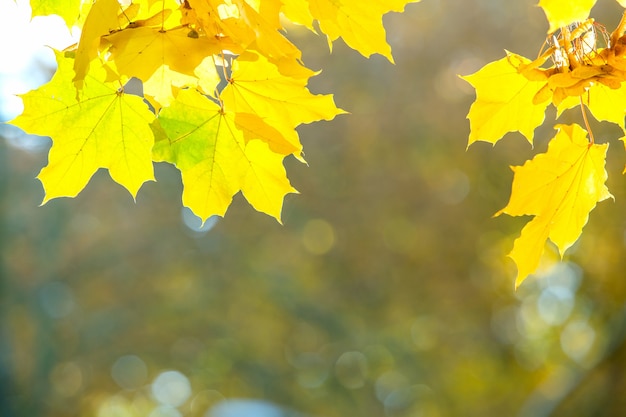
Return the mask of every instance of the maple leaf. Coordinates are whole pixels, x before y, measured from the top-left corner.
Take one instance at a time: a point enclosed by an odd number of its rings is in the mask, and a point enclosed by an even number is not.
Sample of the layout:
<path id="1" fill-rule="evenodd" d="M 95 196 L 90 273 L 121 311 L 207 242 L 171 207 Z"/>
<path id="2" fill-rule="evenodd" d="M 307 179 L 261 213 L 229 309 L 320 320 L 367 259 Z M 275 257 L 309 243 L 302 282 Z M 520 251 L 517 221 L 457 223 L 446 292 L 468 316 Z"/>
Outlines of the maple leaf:
<path id="1" fill-rule="evenodd" d="M 281 149 L 293 148 L 294 155 L 299 156 L 302 148 L 295 127 L 303 123 L 309 123 L 321 120 L 332 120 L 336 115 L 346 113 L 334 105 L 333 95 L 312 95 L 306 87 L 308 78 L 297 78 L 285 76 L 278 71 L 277 67 L 261 56 L 248 55 L 237 60 L 228 84 L 220 95 L 226 110 L 239 113 L 257 114 L 269 125 L 276 129 L 284 139 L 284 143 L 280 145 L 278 140 L 273 142 Z M 280 152 L 274 145 L 273 150 Z"/>
<path id="2" fill-rule="evenodd" d="M 594 83 L 579 97 L 568 97 L 557 106 L 557 118 L 566 110 L 580 105 L 581 103 L 585 105 L 596 119 L 600 121 L 607 121 L 618 125 L 626 135 L 626 126 L 624 123 L 624 116 L 626 112 L 626 86 L 622 86 L 618 89 L 613 89 L 602 84 L 598 83 Z"/>
<path id="3" fill-rule="evenodd" d="M 238 6 L 241 19 L 243 19 L 249 27 L 253 28 L 255 37 L 254 42 L 249 49 L 258 51 L 277 67 L 283 75 L 309 77 L 314 73 L 301 64 L 301 51 L 286 38 L 283 34 L 278 31 L 283 28 L 279 25 L 278 12 L 282 4 L 279 2 L 265 2 L 265 8 L 275 7 L 275 14 L 270 13 L 266 15 L 262 15 L 247 3 L 248 0 L 233 0 Z"/>
<path id="4" fill-rule="evenodd" d="M 506 133 L 518 131 L 533 145 L 534 129 L 543 123 L 548 102 L 534 103 L 534 99 L 537 94 L 546 84 L 546 77 L 538 82 L 529 79 L 518 71 L 518 67 L 529 64 L 531 61 L 519 55 L 508 52 L 506 57 L 494 62 L 489 63 L 472 75 L 460 76 L 476 89 L 476 100 L 471 106 L 467 117 L 470 121 L 470 133 L 468 146 L 477 141 L 485 141 L 494 144 L 502 138 Z"/>
<path id="5" fill-rule="evenodd" d="M 283 14 L 287 17 L 287 19 L 293 23 L 305 26 L 308 30 L 314 31 L 313 22 L 314 19 L 310 11 L 308 1 L 306 0 L 293 0 L 284 3 L 281 10 Z"/>
<path id="6" fill-rule="evenodd" d="M 406 4 L 419 2 L 421 0 L 370 0 L 366 2 L 359 0 L 309 0 L 310 13 L 319 22 L 320 30 L 327 35 L 329 46 L 332 51 L 332 42 L 341 37 L 347 45 L 356 50 L 366 57 L 376 53 L 383 55 L 392 63 L 391 47 L 386 43 L 386 35 L 381 16 L 391 11 L 402 12 Z"/>
<path id="7" fill-rule="evenodd" d="M 53 14 L 60 15 L 64 20 L 69 28 L 74 24 L 78 17 L 79 6 L 82 0 L 57 0 L 53 2 L 49 0 L 31 0 L 30 3 L 32 10 L 32 16 L 43 16 Z"/>
<path id="8" fill-rule="evenodd" d="M 539 154 L 522 166 L 513 167 L 514 177 L 510 201 L 496 216 L 503 213 L 513 216 L 531 215 L 535 216 L 523 229 L 519 238 L 515 241 L 513 249 L 509 255 L 517 265 L 518 273 L 515 284 L 517 288 L 527 276 L 535 271 L 538 266 L 545 247 L 546 240 L 550 239 L 557 247 L 561 255 L 576 242 L 588 220 L 589 212 L 595 207 L 596 203 L 612 197 L 605 185 L 607 174 L 605 168 L 605 161 L 608 144 L 590 144 L 586 136 L 587 132 L 580 125 L 556 125 L 557 133 L 550 142 L 546 153 Z"/>
<path id="9" fill-rule="evenodd" d="M 84 188 L 93 174 L 100 168 L 107 168 L 112 178 L 127 189 L 135 197 L 143 182 L 154 179 L 151 155 L 153 137 L 149 124 L 154 118 L 141 97 L 125 94 L 123 90 L 103 81 L 107 75 L 103 67 L 92 68 L 85 79 L 79 101 L 76 97 L 74 89 L 67 87 L 72 85 L 72 73 L 73 60 L 57 54 L 58 69 L 51 81 L 43 86 L 22 96 L 24 103 L 24 112 L 10 123 L 23 129 L 28 133 L 51 137 L 53 142 L 49 155 L 48 165 L 42 169 L 38 177 L 45 189 L 44 203 L 51 199 L 65 196 L 74 197 Z"/>
<path id="10" fill-rule="evenodd" d="M 548 33 L 553 33 L 558 29 L 569 25 L 577 21 L 583 21 L 587 19 L 591 9 L 597 1 L 595 0 L 540 0 L 539 5 L 545 12 L 549 25 Z"/>
<path id="11" fill-rule="evenodd" d="M 183 184 L 183 203 L 204 221 L 212 215 L 224 215 L 234 196 L 240 190 L 255 209 L 273 216 L 279 221 L 284 195 L 297 191 L 289 183 L 282 163 L 284 156 L 271 151 L 267 143 L 245 136 L 254 134 L 256 128 L 248 129 L 243 126 L 235 113 L 223 111 L 220 106 L 195 90 L 189 89 L 180 91 L 175 101 L 161 112 L 157 123 L 153 124 L 153 129 L 158 132 L 153 154 L 155 161 L 164 161 L 174 164 L 181 172 Z"/>
<path id="12" fill-rule="evenodd" d="M 138 78 L 142 80 L 148 80 L 156 70 L 164 65 L 177 72 L 188 75 L 194 75 L 195 68 L 208 56 L 221 53 L 222 47 L 219 41 L 205 37 L 193 38 L 188 36 L 190 30 L 184 27 L 168 30 L 150 27 L 141 27 L 132 29 L 126 29 L 103 37 L 112 45 L 110 49 L 112 54 L 111 58 L 120 74 Z"/>
<path id="13" fill-rule="evenodd" d="M 233 0 L 227 4 L 221 1 L 211 0 L 207 1 L 195 0 L 188 0 L 191 9 L 186 9 L 186 16 L 184 21 L 196 26 L 209 37 L 219 38 L 226 37 L 232 41 L 233 47 L 223 48 L 238 54 L 248 50 L 254 50 L 265 56 L 268 60 L 276 65 L 281 73 L 292 76 L 311 76 L 313 72 L 301 64 L 301 51 L 286 38 L 279 30 L 281 29 L 278 14 L 273 15 L 272 11 L 276 13 L 280 10 L 282 3 L 278 1 L 268 1 L 261 3 L 255 8 L 243 0 Z"/>
<path id="14" fill-rule="evenodd" d="M 119 28 L 118 14 L 121 10 L 120 5 L 117 0 L 97 0 L 90 9 L 85 21 L 76 53 L 76 58 L 74 64 L 74 70 L 76 74 L 73 80 L 78 90 L 82 87 L 82 83 L 88 71 L 90 63 L 97 56 L 100 43 L 101 36 L 108 35 L 110 31 Z"/>

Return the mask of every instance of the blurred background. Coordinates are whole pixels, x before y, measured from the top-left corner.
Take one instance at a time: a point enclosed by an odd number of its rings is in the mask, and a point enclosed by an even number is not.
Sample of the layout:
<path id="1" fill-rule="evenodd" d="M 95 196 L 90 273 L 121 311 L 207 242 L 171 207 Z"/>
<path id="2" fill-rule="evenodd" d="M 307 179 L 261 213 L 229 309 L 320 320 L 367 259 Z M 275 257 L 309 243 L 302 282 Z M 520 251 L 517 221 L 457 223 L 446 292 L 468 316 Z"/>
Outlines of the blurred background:
<path id="1" fill-rule="evenodd" d="M 603 202 L 593 211 L 582 237 L 562 261 L 549 249 L 539 272 L 514 292 L 515 266 L 506 256 L 527 218 L 492 217 L 508 200 L 513 175 L 508 165 L 518 165 L 545 149 L 553 133 L 554 110 L 548 110 L 546 125 L 537 130 L 534 150 L 520 134 L 510 134 L 495 146 L 479 142 L 466 150 L 469 124 L 465 118 L 475 94 L 459 77 L 504 56 L 504 48 L 531 58 L 537 56 L 548 26 L 535 0 L 424 0 L 384 19 L 396 66 L 377 56 L 365 59 L 338 41 L 329 55 L 325 39 L 292 27 L 288 34 L 303 51 L 306 65 L 324 71 L 310 82 L 313 93 L 334 93 L 337 104 L 352 113 L 328 122 L 304 126 L 300 130 L 308 166 L 287 158 L 288 175 L 300 194 L 286 196 L 282 224 L 253 210 L 239 194 L 224 219 L 210 219 L 204 226 L 180 204 L 181 178 L 172 166 L 156 165 L 157 182 L 144 185 L 136 200 L 101 171 L 76 199 L 58 199 L 39 207 L 44 192 L 35 177 L 46 161 L 49 139 L 26 136 L 10 126 L 0 124 L 0 402 L 0 416 L 195 417 L 267 417 L 622 416 L 626 414 L 626 261 L 626 200 L 623 170 L 626 159 L 617 126 L 593 123 L 596 142 L 609 142 L 608 185 L 616 200 Z M 54 24 L 40 33 L 12 0 L 2 0 L 0 92 L 1 120 L 9 120 L 22 110 L 14 95 L 45 82 L 55 69 L 50 50 L 34 47 L 50 36 Z M 613 0 L 599 0 L 592 15 L 612 31 L 623 10 Z M 563 114 L 560 123 L 582 122 L 579 111 Z"/>

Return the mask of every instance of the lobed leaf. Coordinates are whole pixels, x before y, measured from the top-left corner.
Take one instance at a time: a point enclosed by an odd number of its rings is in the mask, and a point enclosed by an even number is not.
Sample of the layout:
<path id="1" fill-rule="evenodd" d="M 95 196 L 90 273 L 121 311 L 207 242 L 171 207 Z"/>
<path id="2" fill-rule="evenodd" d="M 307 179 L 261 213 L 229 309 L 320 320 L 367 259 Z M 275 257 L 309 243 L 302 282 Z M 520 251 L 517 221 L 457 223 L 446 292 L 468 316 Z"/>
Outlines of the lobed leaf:
<path id="1" fill-rule="evenodd" d="M 297 78 L 284 76 L 279 72 L 277 67 L 261 56 L 241 57 L 236 63 L 229 83 L 220 95 L 226 110 L 239 113 L 257 114 L 265 122 L 278 131 L 283 138 L 276 138 L 272 147 L 276 152 L 282 152 L 278 149 L 290 149 L 295 156 L 299 156 L 302 148 L 295 128 L 302 123 L 309 123 L 321 120 L 331 120 L 337 115 L 346 112 L 336 107 L 332 95 L 312 95 L 306 87 L 309 78 Z"/>
<path id="2" fill-rule="evenodd" d="M 79 15 L 79 7 L 82 0 L 57 0 L 53 1 L 47 0 L 31 0 L 30 3 L 32 11 L 32 16 L 42 16 L 54 14 L 58 15 L 64 19 L 68 27 L 71 27 L 76 21 Z"/>
<path id="3" fill-rule="evenodd" d="M 370 0 L 366 2 L 359 0 L 309 0 L 309 9 L 311 14 L 319 23 L 320 29 L 327 37 L 331 48 L 334 41 L 340 37 L 345 41 L 347 45 L 356 50 L 366 57 L 376 53 L 383 55 L 392 63 L 391 47 L 386 43 L 386 34 L 381 17 L 387 13 L 393 11 L 399 12 L 403 11 L 406 4 L 417 2 L 421 0 Z"/>
<path id="4" fill-rule="evenodd" d="M 519 55 L 508 53 L 506 57 L 494 62 L 489 63 L 472 75 L 460 76 L 476 89 L 476 100 L 471 106 L 467 117 L 470 122 L 470 133 L 468 146 L 477 141 L 485 141 L 494 144 L 502 138 L 506 133 L 518 131 L 533 145 L 534 129 L 542 124 L 545 118 L 545 111 L 550 102 L 544 101 L 535 103 L 534 98 L 546 84 L 546 80 L 534 81 L 530 80 L 519 72 L 517 68 L 530 63 L 531 61 Z"/>
<path id="5" fill-rule="evenodd" d="M 248 129 L 241 125 L 235 113 L 222 111 L 221 107 L 194 89 L 181 90 L 172 105 L 163 109 L 157 122 L 152 126 L 158 133 L 153 153 L 154 160 L 172 163 L 181 171 L 184 188 L 182 202 L 204 221 L 212 215 L 224 215 L 235 194 L 241 191 L 254 208 L 274 217 L 279 221 L 284 195 L 297 191 L 289 183 L 282 163 L 284 156 L 271 151 L 264 141 L 245 136 L 254 134 L 254 130 Z"/>
<path id="6" fill-rule="evenodd" d="M 100 168 L 107 168 L 112 178 L 127 189 L 135 197 L 142 183 L 154 179 L 151 152 L 153 137 L 149 124 L 155 117 L 140 97 L 126 94 L 122 89 L 104 81 L 107 74 L 103 67 L 92 68 L 84 81 L 84 86 L 78 101 L 74 89 L 67 87 L 72 85 L 72 60 L 57 54 L 58 70 L 49 83 L 22 96 L 24 103 L 24 112 L 10 123 L 15 125 L 32 134 L 50 136 L 54 142 L 49 154 L 48 165 L 42 169 L 38 177 L 45 189 L 44 203 L 56 197 L 74 197 L 84 188 L 94 173 Z"/>
<path id="7" fill-rule="evenodd" d="M 581 126 L 574 125 L 557 125 L 557 134 L 550 142 L 547 152 L 536 156 L 522 166 L 513 167 L 514 177 L 510 201 L 496 216 L 505 213 L 512 216 L 530 215 L 535 216 L 523 229 L 509 256 L 513 259 L 518 269 L 515 287 L 520 285 L 528 275 L 534 272 L 538 266 L 544 250 L 546 240 L 550 239 L 557 247 L 561 255 L 576 242 L 588 220 L 589 212 L 595 207 L 596 203 L 612 197 L 605 185 L 607 174 L 605 168 L 605 161 L 608 144 L 590 144 L 586 136 L 587 132 Z"/>
<path id="8" fill-rule="evenodd" d="M 76 58 L 74 64 L 74 70 L 76 74 L 73 80 L 78 90 L 82 87 L 82 83 L 89 69 L 91 61 L 97 57 L 101 36 L 108 35 L 111 31 L 119 28 L 118 14 L 121 10 L 121 7 L 117 0 L 97 0 L 91 7 L 85 21 L 76 53 Z"/>
<path id="9" fill-rule="evenodd" d="M 626 113 L 626 85 L 621 85 L 619 89 L 613 89 L 600 83 L 594 83 L 579 97 L 568 97 L 557 106 L 557 115 L 560 116 L 565 110 L 584 104 L 598 121 L 607 121 L 616 124 L 621 128 L 623 132 L 626 132 L 626 126 L 624 121 L 624 117 Z"/>
<path id="10" fill-rule="evenodd" d="M 142 80 L 148 80 L 158 68 L 167 65 L 171 70 L 193 77 L 195 68 L 208 56 L 220 53 L 224 46 L 217 40 L 204 37 L 194 38 L 188 36 L 190 30 L 184 27 L 168 30 L 150 27 L 140 27 L 127 29 L 102 37 L 111 44 L 110 50 L 111 54 L 110 60 L 114 62 L 119 73 L 131 77 L 136 77 Z"/>
<path id="11" fill-rule="evenodd" d="M 585 21 L 589 16 L 591 9 L 595 4 L 597 0 L 540 0 L 539 5 L 545 12 L 549 25 L 548 33 L 552 33 L 559 29 L 559 28 L 567 26 L 577 21 Z"/>

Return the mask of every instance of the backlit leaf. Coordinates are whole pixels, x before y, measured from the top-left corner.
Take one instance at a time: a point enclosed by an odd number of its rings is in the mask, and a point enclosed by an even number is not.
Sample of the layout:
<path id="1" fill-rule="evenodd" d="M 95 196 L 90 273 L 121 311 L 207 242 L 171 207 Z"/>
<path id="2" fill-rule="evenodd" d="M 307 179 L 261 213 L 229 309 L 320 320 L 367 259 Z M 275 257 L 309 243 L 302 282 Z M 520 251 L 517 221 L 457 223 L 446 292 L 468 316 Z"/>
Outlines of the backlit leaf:
<path id="1" fill-rule="evenodd" d="M 356 50 L 366 57 L 376 53 L 383 55 L 392 62 L 391 48 L 386 41 L 386 33 L 382 23 L 382 16 L 390 11 L 401 12 L 407 3 L 416 2 L 421 0 L 371 0 L 367 1 L 355 0 L 309 0 L 310 11 L 314 18 L 319 21 L 321 31 L 326 34 L 330 45 L 340 37 L 345 41 L 347 45 Z"/>
<path id="2" fill-rule="evenodd" d="M 472 85 L 476 90 L 476 100 L 472 105 L 467 117 L 470 121 L 470 133 L 468 146 L 477 141 L 486 141 L 494 144 L 502 138 L 506 133 L 518 131 L 523 134 L 532 146 L 535 128 L 542 124 L 545 118 L 545 111 L 550 102 L 534 103 L 533 101 L 537 93 L 546 85 L 546 81 L 531 81 L 517 71 L 517 67 L 530 63 L 528 59 L 509 52 L 507 57 L 486 65 L 477 72 L 471 75 L 461 77 Z"/>
<path id="3" fill-rule="evenodd" d="M 38 177 L 43 184 L 46 194 L 43 202 L 58 197 L 74 197 L 84 188 L 94 173 L 100 168 L 107 168 L 112 178 L 126 188 L 134 197 L 143 183 L 154 179 L 151 154 L 153 137 L 149 124 L 155 117 L 140 97 L 127 94 L 118 86 L 103 82 L 107 74 L 103 68 L 94 67 L 85 79 L 79 102 L 72 86 L 72 60 L 58 55 L 57 59 L 59 67 L 51 82 L 36 90 L 23 95 L 25 111 L 11 123 L 32 134 L 50 136 L 53 142 L 47 166 L 43 168 Z"/>
<path id="4" fill-rule="evenodd" d="M 548 33 L 554 32 L 561 27 L 563 27 L 578 21 L 585 21 L 589 16 L 590 11 L 596 2 L 596 0 L 540 0 L 539 5 L 544 10 L 550 26 L 549 27 Z"/>
<path id="5" fill-rule="evenodd" d="M 73 80 L 78 89 L 82 88 L 82 83 L 87 73 L 90 63 L 98 54 L 98 48 L 100 44 L 100 37 L 109 34 L 113 29 L 119 29 L 118 14 L 121 10 L 120 5 L 117 0 L 97 0 L 90 9 L 85 21 L 76 53 L 76 58 L 74 64 L 74 70 L 76 74 Z"/>
<path id="6" fill-rule="evenodd" d="M 583 103 L 590 111 L 597 120 L 611 122 L 621 127 L 622 131 L 626 131 L 624 120 L 626 112 L 626 84 L 622 85 L 619 89 L 612 89 L 600 83 L 595 83 L 583 94 L 579 97 L 567 97 L 557 108 L 557 115 L 559 116 L 567 109 L 573 108 Z"/>
<path id="7" fill-rule="evenodd" d="M 173 163 L 181 172 L 184 187 L 183 194 L 183 204 L 189 208 L 204 221 L 212 215 L 224 215 L 235 194 L 241 191 L 253 207 L 274 217 L 279 221 L 284 196 L 295 191 L 287 179 L 282 162 L 284 156 L 271 151 L 264 141 L 246 139 L 244 131 L 239 125 L 235 114 L 223 112 L 220 106 L 194 90 L 189 89 L 181 91 L 171 106 L 162 110 L 155 130 L 162 130 L 165 136 L 157 138 L 154 149 L 154 160 Z"/>
<path id="8" fill-rule="evenodd" d="M 32 16 L 43 16 L 53 14 L 61 16 L 65 21 L 68 27 L 71 27 L 77 20 L 79 13 L 79 6 L 82 0 L 58 0 L 54 1 L 46 0 L 31 0 Z"/>
<path id="9" fill-rule="evenodd" d="M 607 174 L 605 170 L 605 161 L 608 144 L 590 144 L 586 136 L 587 132 L 578 125 L 557 125 L 557 134 L 550 142 L 547 152 L 536 156 L 522 166 L 513 167 L 514 177 L 510 201 L 497 215 L 504 213 L 514 216 L 531 215 L 535 217 L 523 228 L 521 235 L 515 242 L 514 247 L 509 255 L 517 265 L 518 271 L 516 287 L 520 285 L 527 276 L 535 271 L 543 254 L 546 240 L 550 239 L 557 247 L 561 255 L 576 242 L 588 220 L 589 212 L 595 207 L 596 203 L 612 197 L 605 185 Z"/>
<path id="10" fill-rule="evenodd" d="M 110 50 L 117 69 L 120 74 L 145 80 L 149 79 L 157 69 L 164 65 L 177 72 L 188 75 L 193 76 L 195 68 L 201 63 L 206 56 L 220 53 L 222 48 L 218 40 L 211 40 L 205 37 L 193 38 L 188 36 L 190 29 L 185 27 L 169 30 L 161 30 L 160 28 L 140 27 L 140 28 L 123 30 L 104 37 L 112 45 Z"/>
<path id="11" fill-rule="evenodd" d="M 308 80 L 304 78 L 295 78 L 282 75 L 275 66 L 259 55 L 255 60 L 238 60 L 232 75 L 230 83 L 221 94 L 226 110 L 239 113 L 257 114 L 268 124 L 280 132 L 287 142 L 284 146 L 298 148 L 297 155 L 301 147 L 295 127 L 303 123 L 309 123 L 321 120 L 330 120 L 344 111 L 335 106 L 332 95 L 312 95 L 306 87 Z"/>

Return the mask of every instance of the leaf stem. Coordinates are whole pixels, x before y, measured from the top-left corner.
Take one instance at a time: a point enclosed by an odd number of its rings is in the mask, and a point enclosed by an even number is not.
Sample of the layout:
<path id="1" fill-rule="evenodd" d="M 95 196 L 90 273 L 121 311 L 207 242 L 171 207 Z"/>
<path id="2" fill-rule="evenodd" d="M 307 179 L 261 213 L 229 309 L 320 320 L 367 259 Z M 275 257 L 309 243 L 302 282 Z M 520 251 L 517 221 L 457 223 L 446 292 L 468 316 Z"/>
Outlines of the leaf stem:
<path id="1" fill-rule="evenodd" d="M 586 113 L 585 108 L 583 101 L 582 95 L 578 98 L 580 98 L 580 105 L 583 118 L 589 137 L 590 145 L 594 145 L 595 141 Z"/>

